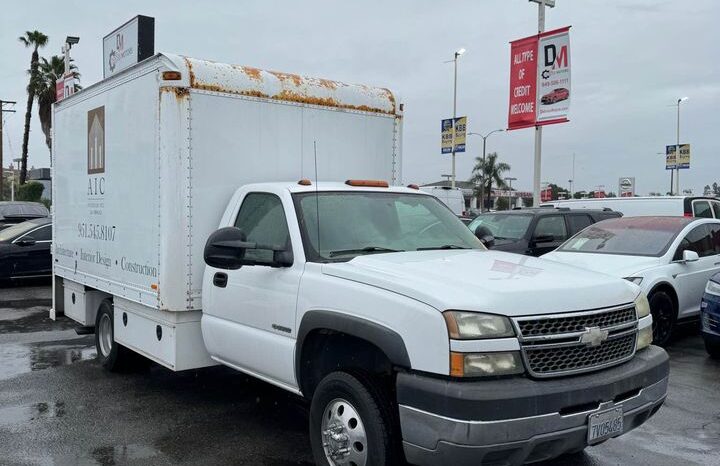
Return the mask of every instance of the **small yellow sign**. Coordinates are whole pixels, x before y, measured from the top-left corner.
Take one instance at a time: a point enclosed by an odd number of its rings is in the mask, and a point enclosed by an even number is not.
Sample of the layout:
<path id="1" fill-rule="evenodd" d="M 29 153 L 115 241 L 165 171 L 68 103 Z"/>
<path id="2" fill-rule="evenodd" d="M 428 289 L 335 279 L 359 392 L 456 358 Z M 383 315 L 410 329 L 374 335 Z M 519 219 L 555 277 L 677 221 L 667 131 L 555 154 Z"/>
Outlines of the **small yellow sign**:
<path id="1" fill-rule="evenodd" d="M 448 119 L 442 120 L 441 127 L 441 154 L 453 153 L 453 138 L 455 148 L 454 152 L 465 152 L 466 136 L 467 117 L 455 117 L 454 134 L 453 131 L 452 119 Z"/>

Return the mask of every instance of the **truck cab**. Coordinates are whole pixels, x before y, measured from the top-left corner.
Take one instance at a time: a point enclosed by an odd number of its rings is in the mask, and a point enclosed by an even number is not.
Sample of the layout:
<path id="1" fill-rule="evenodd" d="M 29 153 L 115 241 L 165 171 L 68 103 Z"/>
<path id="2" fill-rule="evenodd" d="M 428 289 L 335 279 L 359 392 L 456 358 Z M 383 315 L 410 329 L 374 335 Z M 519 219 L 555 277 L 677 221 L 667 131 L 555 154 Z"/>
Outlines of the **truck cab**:
<path id="1" fill-rule="evenodd" d="M 647 298 L 631 283 L 529 257 L 488 250 L 439 200 L 412 188 L 392 188 L 378 181 L 349 180 L 345 183 L 313 183 L 303 179 L 298 183 L 267 183 L 244 186 L 235 193 L 216 232 L 206 242 L 204 260 L 202 333 L 210 358 L 311 399 L 310 430 L 314 454 L 319 464 L 394 464 L 400 454 L 416 464 L 474 464 L 494 458 L 508 458 L 516 464 L 573 451 L 628 431 L 654 414 L 666 397 L 668 358 L 662 349 L 650 346 L 652 334 Z"/>

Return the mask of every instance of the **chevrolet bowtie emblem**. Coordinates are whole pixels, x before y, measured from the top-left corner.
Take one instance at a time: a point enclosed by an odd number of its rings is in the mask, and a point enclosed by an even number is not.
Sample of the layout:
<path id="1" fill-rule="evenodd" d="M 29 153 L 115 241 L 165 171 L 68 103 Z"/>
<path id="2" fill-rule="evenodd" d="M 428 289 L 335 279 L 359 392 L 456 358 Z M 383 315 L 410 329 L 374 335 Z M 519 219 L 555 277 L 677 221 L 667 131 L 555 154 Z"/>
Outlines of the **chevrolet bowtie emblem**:
<path id="1" fill-rule="evenodd" d="M 594 347 L 598 346 L 608 338 L 608 330 L 602 330 L 598 327 L 588 327 L 585 331 L 580 338 L 580 342 L 584 344 L 589 347 Z"/>

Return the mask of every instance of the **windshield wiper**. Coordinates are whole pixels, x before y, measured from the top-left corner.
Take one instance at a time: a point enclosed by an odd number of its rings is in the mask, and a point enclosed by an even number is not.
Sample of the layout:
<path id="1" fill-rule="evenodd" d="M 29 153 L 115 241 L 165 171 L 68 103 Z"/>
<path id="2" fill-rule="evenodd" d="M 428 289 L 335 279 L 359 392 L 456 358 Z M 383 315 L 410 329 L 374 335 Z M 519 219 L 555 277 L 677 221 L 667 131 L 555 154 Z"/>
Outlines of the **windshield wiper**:
<path id="1" fill-rule="evenodd" d="M 470 248 L 462 246 L 451 244 L 447 244 L 447 245 L 432 247 L 427 247 L 417 248 L 417 251 L 430 250 L 438 250 L 459 249 L 470 249 Z"/>
<path id="2" fill-rule="evenodd" d="M 333 257 L 343 255 L 355 254 L 370 253 L 395 252 L 403 252 L 403 250 L 399 250 L 381 247 L 373 246 L 368 246 L 360 249 L 355 249 L 337 250 L 329 252 L 329 257 Z"/>

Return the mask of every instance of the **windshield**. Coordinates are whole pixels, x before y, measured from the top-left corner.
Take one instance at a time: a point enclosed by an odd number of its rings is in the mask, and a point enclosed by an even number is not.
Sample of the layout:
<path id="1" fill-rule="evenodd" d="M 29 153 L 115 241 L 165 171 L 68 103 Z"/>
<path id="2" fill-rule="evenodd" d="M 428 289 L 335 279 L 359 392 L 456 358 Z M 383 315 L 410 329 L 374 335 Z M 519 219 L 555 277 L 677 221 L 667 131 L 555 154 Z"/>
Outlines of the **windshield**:
<path id="1" fill-rule="evenodd" d="M 475 218 L 468 226 L 473 233 L 478 226 L 484 226 L 488 228 L 496 239 L 509 239 L 516 240 L 522 238 L 525 234 L 532 220 L 532 215 L 518 214 L 497 214 L 489 213 L 482 214 Z"/>
<path id="2" fill-rule="evenodd" d="M 344 192 L 295 193 L 294 200 L 308 260 L 313 262 L 346 261 L 358 255 L 432 249 L 484 249 L 481 243 L 467 227 L 445 206 L 433 196 L 414 194 L 370 192 Z M 318 220 L 318 207 L 321 216 Z M 320 233 L 318 238 L 318 222 Z"/>
<path id="3" fill-rule="evenodd" d="M 0 230 L 0 242 L 5 241 L 11 241 L 21 235 L 39 226 L 36 222 L 29 221 L 13 225 L 4 229 Z"/>
<path id="4" fill-rule="evenodd" d="M 687 224 L 686 220 L 682 218 L 664 217 L 638 217 L 634 218 L 623 218 L 607 220 L 597 223 L 585 229 L 564 243 L 558 250 L 564 252 L 580 252 L 606 254 L 645 256 L 659 257 L 665 253 L 674 239 Z"/>

